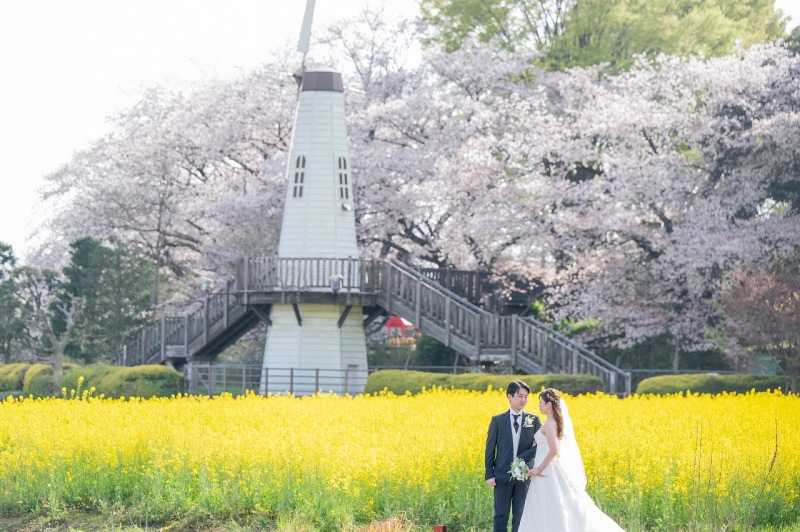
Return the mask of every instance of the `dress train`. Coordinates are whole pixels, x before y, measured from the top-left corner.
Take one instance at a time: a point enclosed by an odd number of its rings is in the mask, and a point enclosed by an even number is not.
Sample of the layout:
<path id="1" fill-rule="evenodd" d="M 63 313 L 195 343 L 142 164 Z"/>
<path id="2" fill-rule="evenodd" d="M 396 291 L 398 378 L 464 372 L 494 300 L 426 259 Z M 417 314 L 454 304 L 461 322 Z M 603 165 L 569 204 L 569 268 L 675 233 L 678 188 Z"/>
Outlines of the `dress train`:
<path id="1" fill-rule="evenodd" d="M 528 490 L 520 525 L 519 532 L 609 532 L 624 530 L 598 508 L 583 488 L 574 485 L 556 456 L 539 476 L 533 477 Z M 534 437 L 537 445 L 537 449 L 534 467 L 538 466 L 548 453 L 549 448 L 546 437 L 539 430 Z"/>

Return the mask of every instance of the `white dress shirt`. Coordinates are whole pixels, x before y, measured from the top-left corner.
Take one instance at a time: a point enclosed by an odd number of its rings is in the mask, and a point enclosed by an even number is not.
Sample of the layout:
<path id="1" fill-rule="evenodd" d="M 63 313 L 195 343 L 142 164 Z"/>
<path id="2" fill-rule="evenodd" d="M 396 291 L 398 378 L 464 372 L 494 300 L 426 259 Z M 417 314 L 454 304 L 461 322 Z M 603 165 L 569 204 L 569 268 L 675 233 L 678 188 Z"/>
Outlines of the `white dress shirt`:
<path id="1" fill-rule="evenodd" d="M 516 458 L 524 415 L 524 411 L 514 412 L 511 408 L 509 411 L 509 422 L 511 426 L 511 431 L 513 440 L 514 456 Z M 515 431 L 513 426 L 514 422 L 514 415 L 518 415 L 517 419 L 518 425 L 518 430 Z"/>

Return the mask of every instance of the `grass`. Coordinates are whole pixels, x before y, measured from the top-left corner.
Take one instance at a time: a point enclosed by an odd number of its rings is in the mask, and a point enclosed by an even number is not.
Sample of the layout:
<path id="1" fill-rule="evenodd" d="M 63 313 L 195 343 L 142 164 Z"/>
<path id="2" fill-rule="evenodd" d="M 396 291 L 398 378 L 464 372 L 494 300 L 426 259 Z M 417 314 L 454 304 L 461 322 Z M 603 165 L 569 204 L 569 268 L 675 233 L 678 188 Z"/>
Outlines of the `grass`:
<path id="1" fill-rule="evenodd" d="M 151 526 L 144 523 L 127 522 L 122 514 L 102 515 L 75 510 L 71 510 L 56 517 L 50 516 L 34 516 L 0 517 L 0 530 L 18 532 L 266 532 L 315 532 L 319 530 L 312 524 L 299 518 L 285 517 L 278 522 L 257 516 L 244 516 L 237 519 L 221 519 L 205 515 L 188 516 L 182 519 Z M 360 527 L 342 528 L 342 532 L 429 532 L 432 527 L 420 527 L 400 516 L 381 521 L 375 521 Z M 677 529 L 673 532 L 728 532 L 731 528 L 698 525 L 687 528 Z M 800 523 L 792 526 L 752 528 L 752 532 L 800 532 Z M 628 529 L 628 532 L 637 532 L 644 529 Z M 479 532 L 478 528 L 469 532 Z"/>

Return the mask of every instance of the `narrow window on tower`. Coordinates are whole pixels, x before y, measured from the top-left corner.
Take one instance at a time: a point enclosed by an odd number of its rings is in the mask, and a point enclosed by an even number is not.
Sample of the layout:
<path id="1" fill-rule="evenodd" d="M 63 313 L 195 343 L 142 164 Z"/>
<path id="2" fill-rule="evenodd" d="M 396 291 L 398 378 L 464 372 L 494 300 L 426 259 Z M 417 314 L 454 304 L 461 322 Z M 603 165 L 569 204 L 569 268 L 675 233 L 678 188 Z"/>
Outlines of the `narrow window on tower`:
<path id="1" fill-rule="evenodd" d="M 302 197 L 303 193 L 304 174 L 305 164 L 305 156 L 298 156 L 296 161 L 294 177 L 293 197 Z"/>
<path id="2" fill-rule="evenodd" d="M 346 200 L 349 199 L 349 191 L 348 182 L 347 165 L 345 157 L 339 157 L 338 161 L 339 175 L 339 183 L 340 199 Z"/>

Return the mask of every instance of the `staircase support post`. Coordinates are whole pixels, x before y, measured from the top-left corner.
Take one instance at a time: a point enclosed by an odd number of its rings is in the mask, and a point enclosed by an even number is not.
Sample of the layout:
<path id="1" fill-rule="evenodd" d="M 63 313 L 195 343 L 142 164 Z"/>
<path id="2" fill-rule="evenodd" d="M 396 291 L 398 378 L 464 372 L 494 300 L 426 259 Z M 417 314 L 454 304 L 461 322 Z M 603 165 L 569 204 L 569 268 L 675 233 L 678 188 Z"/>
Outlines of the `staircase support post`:
<path id="1" fill-rule="evenodd" d="M 347 305 L 344 310 L 337 323 L 339 329 L 340 327 L 340 330 L 346 320 L 352 308 L 352 305 Z"/>
<path id="2" fill-rule="evenodd" d="M 513 314 L 511 321 L 511 363 L 512 367 L 516 367 L 517 363 L 517 325 L 518 316 Z"/>
<path id="3" fill-rule="evenodd" d="M 476 312 L 474 321 L 475 335 L 475 340 L 474 338 L 476 353 L 476 361 L 479 362 L 480 361 L 482 332 L 481 327 L 481 314 L 478 312 Z"/>
<path id="4" fill-rule="evenodd" d="M 203 341 L 204 346 L 208 341 L 208 335 L 209 323 L 208 325 L 209 317 L 209 298 L 207 295 L 204 302 L 203 322 L 204 320 Z"/>
<path id="5" fill-rule="evenodd" d="M 445 324 L 444 322 L 445 330 L 445 345 L 449 348 L 451 345 L 450 341 L 451 331 L 451 325 L 450 321 L 451 317 L 451 298 L 447 297 L 445 300 Z"/>
<path id="6" fill-rule="evenodd" d="M 196 394 L 196 369 L 192 363 L 186 364 L 187 384 L 187 392 Z"/>
<path id="7" fill-rule="evenodd" d="M 250 273 L 250 258 L 246 258 L 244 262 L 243 274 L 244 278 L 243 282 L 244 298 L 244 304 L 247 305 L 249 304 L 249 299 L 250 279 L 249 281 Z"/>
<path id="8" fill-rule="evenodd" d="M 542 369 L 543 373 L 547 373 L 548 359 L 548 352 L 547 348 L 546 335 L 540 331 L 537 330 L 538 336 L 538 342 L 540 350 L 542 361 Z"/>
<path id="9" fill-rule="evenodd" d="M 209 364 L 209 375 L 208 379 L 209 397 L 213 397 L 215 394 L 214 386 L 215 378 L 214 364 Z"/>
<path id="10" fill-rule="evenodd" d="M 189 315 L 185 313 L 184 318 L 184 341 L 185 355 L 188 359 L 189 355 Z"/>
<path id="11" fill-rule="evenodd" d="M 384 281 L 385 289 L 387 310 L 391 313 L 392 311 L 392 275 L 393 269 L 391 264 L 388 260 L 384 263 L 385 267 L 385 277 Z"/>
<path id="12" fill-rule="evenodd" d="M 415 293 L 415 311 L 416 315 L 415 320 L 415 326 L 419 327 L 421 319 L 421 279 L 417 278 L 416 280 Z"/>
<path id="13" fill-rule="evenodd" d="M 230 289 L 230 281 L 226 285 L 225 291 L 224 312 L 224 328 L 227 329 L 229 325 L 229 315 L 228 311 L 229 307 Z"/>
<path id="14" fill-rule="evenodd" d="M 162 313 L 160 322 L 161 332 L 160 336 L 161 344 L 161 362 L 163 363 L 166 359 L 166 316 Z"/>

